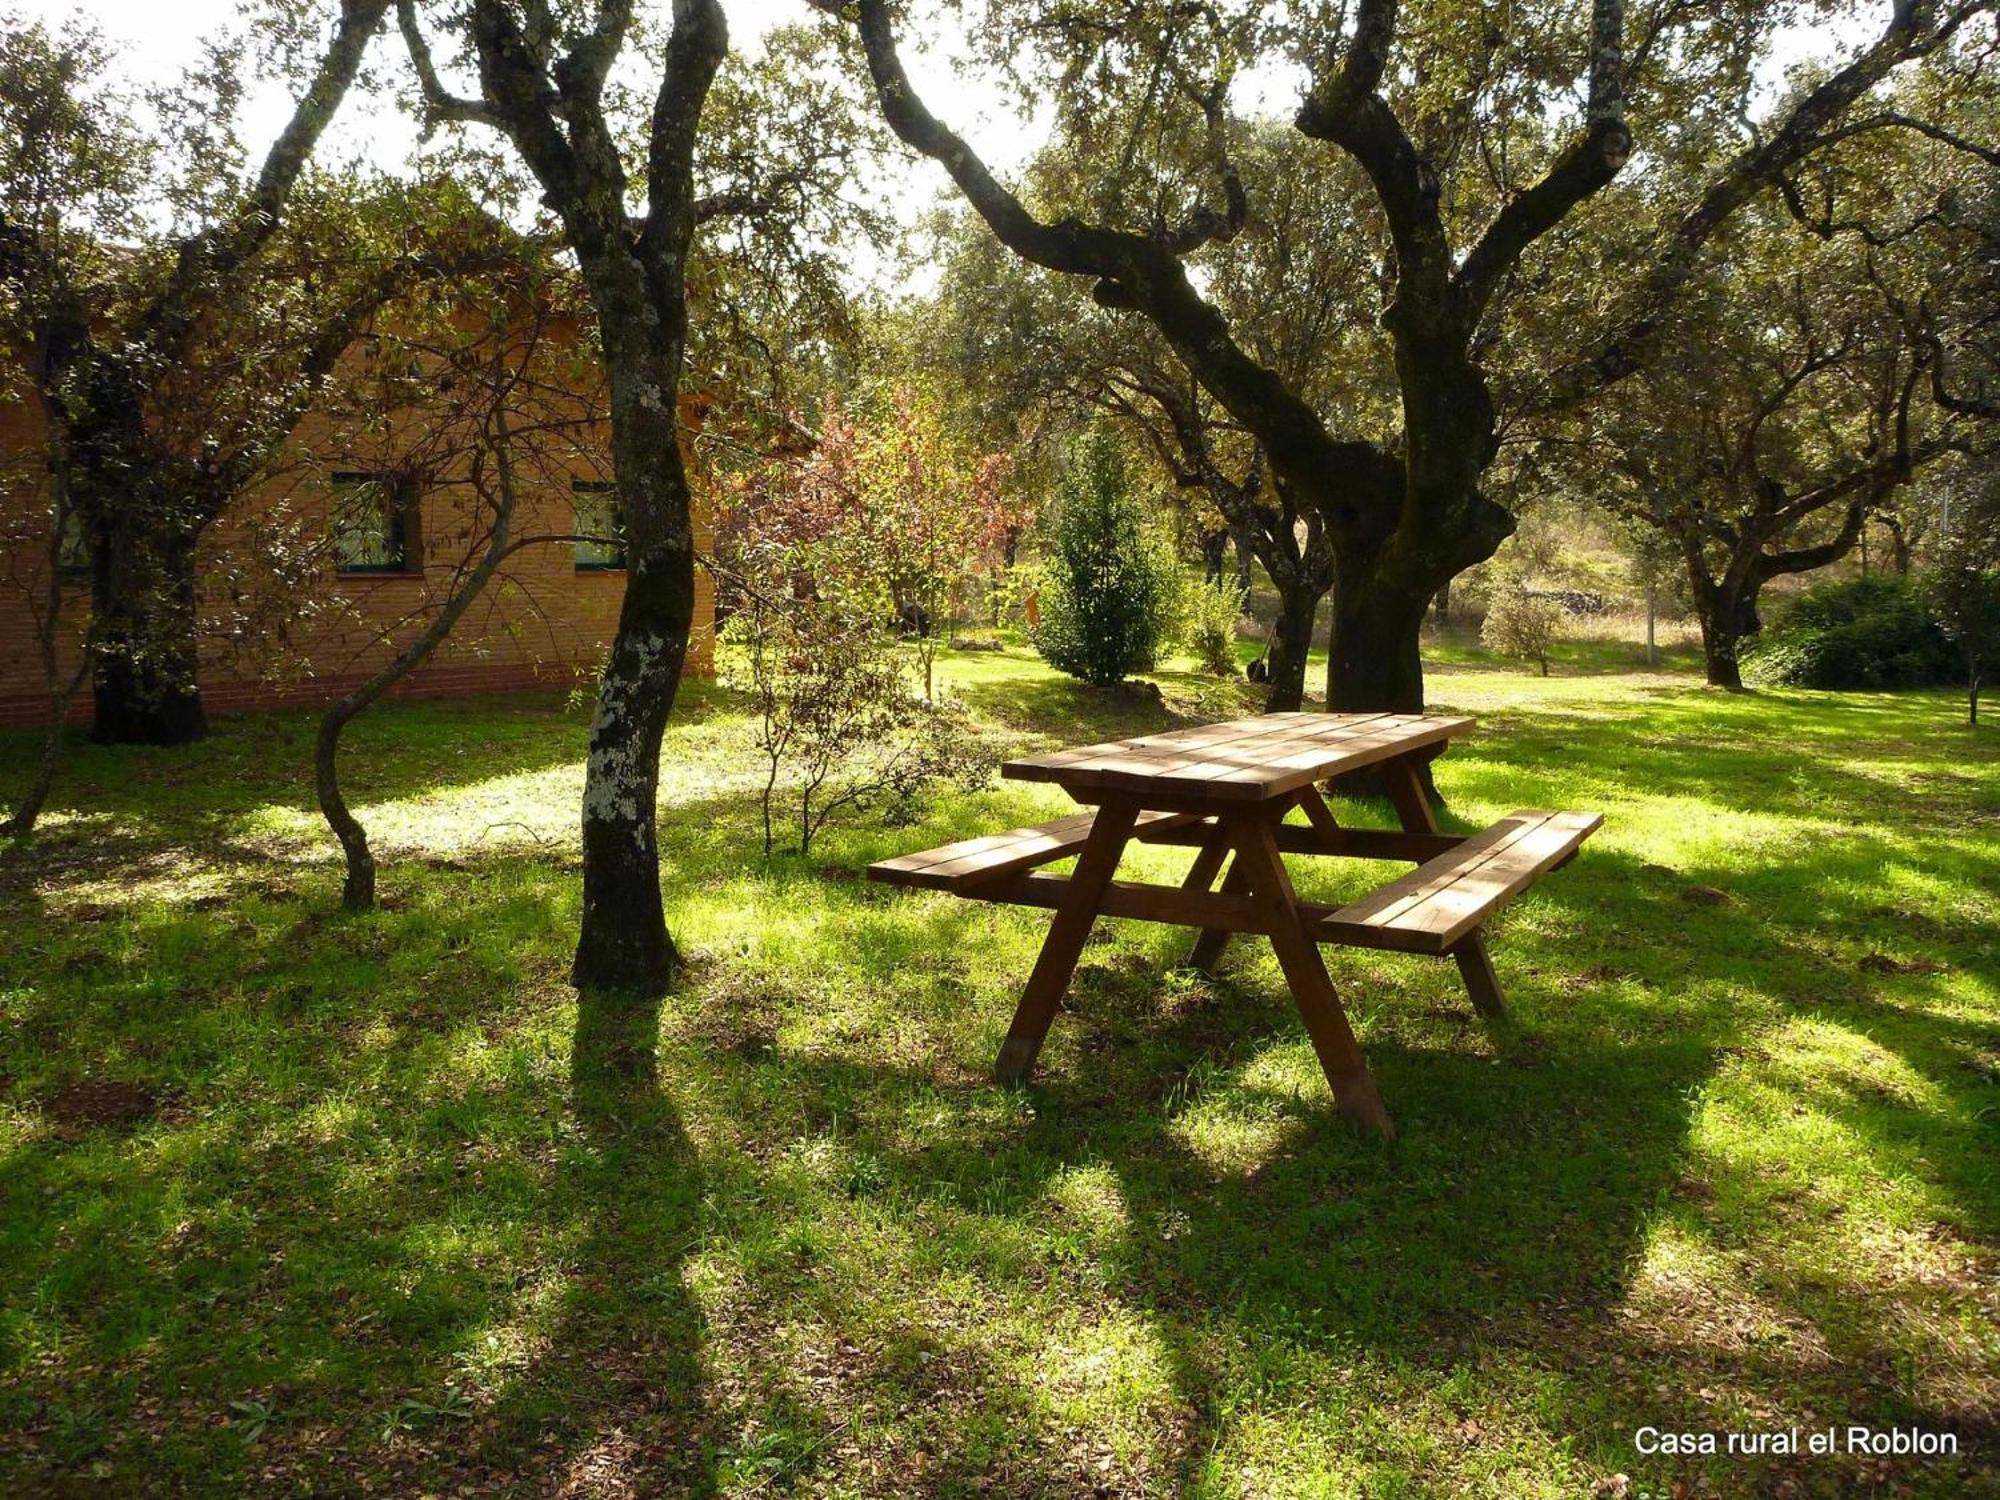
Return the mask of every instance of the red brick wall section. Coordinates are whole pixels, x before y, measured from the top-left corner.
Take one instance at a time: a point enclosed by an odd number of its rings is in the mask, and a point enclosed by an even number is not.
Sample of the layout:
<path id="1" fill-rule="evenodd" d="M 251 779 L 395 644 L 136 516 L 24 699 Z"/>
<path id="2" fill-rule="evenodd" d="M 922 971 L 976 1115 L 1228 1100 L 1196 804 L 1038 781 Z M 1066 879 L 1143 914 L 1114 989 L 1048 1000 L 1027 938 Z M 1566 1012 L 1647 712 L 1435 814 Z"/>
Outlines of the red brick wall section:
<path id="1" fill-rule="evenodd" d="M 421 627 L 423 607 L 443 598 L 470 549 L 472 490 L 449 481 L 427 491 L 421 503 L 422 572 L 391 577 L 339 575 L 323 539 L 330 532 L 334 493 L 325 475 L 342 468 L 370 469 L 383 444 L 408 441 L 423 412 L 396 413 L 343 440 L 337 430 L 351 425 L 315 410 L 301 423 L 291 442 L 303 459 L 260 487 L 211 530 L 201 556 L 204 612 L 202 690 L 212 712 L 326 703 L 366 679 Z M 622 571 L 577 571 L 568 543 L 540 543 L 515 553 L 430 659 L 399 686 L 409 697 L 572 686 L 591 675 L 613 637 L 625 583 Z M 41 427 L 31 403 L 0 397 L 0 726 L 45 722 L 48 706 L 34 620 L 33 603 L 45 588 L 48 502 L 38 459 Z M 608 444 L 601 423 L 590 423 L 580 437 L 546 447 L 519 475 L 515 537 L 573 530 L 571 480 L 609 477 Z M 266 528 L 282 528 L 313 546 L 318 557 L 301 615 L 295 589 L 287 592 L 283 627 L 271 627 L 257 601 L 261 591 L 277 597 L 259 571 Z M 697 579 L 696 627 L 686 666 L 690 676 L 711 676 L 714 670 L 713 591 L 705 571 Z M 88 587 L 80 579 L 64 590 L 65 659 L 74 662 L 88 607 Z M 705 553 L 713 543 L 707 506 L 697 503 L 696 548 Z M 588 380 L 586 361 L 562 361 L 564 379 Z M 683 400 L 688 425 L 699 425 L 700 402 Z M 88 716 L 87 690 L 76 712 Z"/>

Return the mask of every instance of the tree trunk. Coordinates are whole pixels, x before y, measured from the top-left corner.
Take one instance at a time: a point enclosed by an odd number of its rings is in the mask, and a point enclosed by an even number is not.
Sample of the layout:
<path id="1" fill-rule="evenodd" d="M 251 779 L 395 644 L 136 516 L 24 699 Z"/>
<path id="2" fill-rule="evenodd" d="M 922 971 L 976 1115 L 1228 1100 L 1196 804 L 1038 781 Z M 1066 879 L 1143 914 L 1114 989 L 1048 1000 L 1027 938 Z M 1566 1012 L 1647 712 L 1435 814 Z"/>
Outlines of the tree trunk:
<path id="1" fill-rule="evenodd" d="M 1709 685 L 1739 692 L 1743 687 L 1738 656 L 1741 637 L 1740 616 L 1726 601 L 1703 602 L 1698 612 L 1703 644 L 1706 678 Z"/>
<path id="2" fill-rule="evenodd" d="M 1436 589 L 1401 590 L 1373 575 L 1372 560 L 1341 558 L 1337 564 L 1328 673 L 1328 705 L 1331 710 L 1421 713 L 1424 696 L 1420 646 L 1420 624 Z"/>
<path id="3" fill-rule="evenodd" d="M 690 490 L 680 451 L 675 406 L 684 320 L 662 340 L 661 313 L 645 295 L 622 307 L 631 288 L 617 268 L 601 269 L 597 294 L 611 394 L 614 460 L 627 508 L 628 576 L 617 631 L 602 677 L 591 732 L 582 810 L 583 912 L 572 977 L 580 993 L 576 1043 L 578 1074 L 616 1083 L 645 1082 L 654 1075 L 658 1004 L 680 958 L 667 929 L 660 886 L 656 826 L 659 749 L 683 669 L 693 618 L 695 583 Z"/>
<path id="4" fill-rule="evenodd" d="M 376 866 L 364 827 L 353 815 L 338 785 L 337 758 L 341 735 L 349 722 L 432 655 L 513 549 L 508 539 L 517 500 L 507 415 L 503 403 L 491 412 L 499 493 L 492 532 L 483 555 L 420 635 L 371 678 L 330 707 L 321 720 L 315 747 L 315 787 L 323 816 L 342 847 L 345 864 L 342 900 L 348 910 L 368 910 L 375 904 Z M 504 319 L 498 324 L 497 357 L 504 357 L 507 350 Z M 496 389 L 506 392 L 505 380 L 496 379 Z"/>
<path id="5" fill-rule="evenodd" d="M 33 831 L 53 785 L 67 737 L 71 704 L 88 668 L 87 657 L 68 678 L 50 693 L 51 720 L 46 732 L 34 779 L 4 823 L 0 823 L 0 838 L 25 840 Z M 46 627 L 52 631 L 56 624 L 52 618 Z"/>
<path id="6" fill-rule="evenodd" d="M 660 885 L 656 825 L 659 749 L 682 671 L 692 617 L 694 574 L 691 541 L 684 533 L 676 546 L 666 542 L 632 558 L 618 631 L 601 683 L 591 733 L 582 813 L 583 913 L 572 978 L 580 993 L 576 1045 L 580 1073 L 628 1082 L 647 1081 L 654 1073 L 658 1000 L 671 980 L 679 955 L 667 929 Z"/>
<path id="7" fill-rule="evenodd" d="M 1225 573 L 1230 536 L 1227 527 L 1218 530 L 1200 532 L 1198 536 L 1199 547 L 1202 555 L 1205 581 L 1212 585 L 1219 584 Z"/>
<path id="8" fill-rule="evenodd" d="M 1658 667 L 1658 654 L 1656 638 L 1657 603 L 1657 581 L 1649 576 L 1646 587 L 1646 646 L 1645 661 L 1650 670 Z"/>
<path id="9" fill-rule="evenodd" d="M 375 694 L 364 700 L 358 690 L 331 707 L 321 720 L 315 744 L 315 786 L 322 815 L 342 847 L 345 867 L 342 892 L 342 905 L 349 910 L 367 910 L 374 906 L 376 867 L 365 829 L 348 808 L 337 781 L 337 755 L 342 729 Z"/>
<path id="10" fill-rule="evenodd" d="M 1448 625 L 1450 609 L 1451 583 L 1448 579 L 1437 591 L 1433 599 L 1436 623 L 1441 627 Z"/>
<path id="11" fill-rule="evenodd" d="M 198 684 L 196 545 L 192 536 L 153 534 L 142 523 L 142 507 L 135 506 L 130 514 L 95 528 L 93 539 L 93 609 L 96 644 L 93 663 L 94 741 L 104 744 L 179 745 L 201 738 L 208 729 Z"/>
<path id="12" fill-rule="evenodd" d="M 1247 596 L 1252 587 L 1253 581 L 1252 565 L 1253 547 L 1248 538 L 1246 527 L 1236 527 L 1233 533 L 1236 568 L 1236 581 L 1239 592 Z"/>
<path id="13" fill-rule="evenodd" d="M 1278 613 L 1274 622 L 1268 666 L 1269 680 L 1265 712 L 1296 711 L 1302 707 L 1306 669 L 1321 592 L 1293 578 L 1281 586 Z"/>
<path id="14" fill-rule="evenodd" d="M 1490 441 L 1490 402 L 1478 380 L 1444 381 L 1423 383 L 1426 441 L 1403 456 L 1363 444 L 1347 446 L 1342 473 L 1311 479 L 1313 500 L 1325 521 L 1334 556 L 1333 627 L 1328 660 L 1328 707 L 1335 711 L 1422 712 L 1421 626 L 1435 596 L 1455 575 L 1491 557 L 1515 526 L 1513 516 L 1479 492 L 1476 485 Z M 1415 430 L 1418 388 L 1405 375 L 1405 403 Z M 1426 529 L 1413 525 L 1411 513 L 1443 518 Z M 1399 367 L 1411 363 L 1399 348 Z"/>

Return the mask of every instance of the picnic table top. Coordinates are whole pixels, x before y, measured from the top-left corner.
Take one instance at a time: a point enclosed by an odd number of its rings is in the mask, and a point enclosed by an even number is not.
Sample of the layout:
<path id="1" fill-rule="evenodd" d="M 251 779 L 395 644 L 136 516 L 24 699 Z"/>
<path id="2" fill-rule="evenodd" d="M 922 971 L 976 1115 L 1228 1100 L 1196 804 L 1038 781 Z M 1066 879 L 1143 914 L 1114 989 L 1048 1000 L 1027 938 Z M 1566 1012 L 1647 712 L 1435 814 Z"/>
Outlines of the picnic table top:
<path id="1" fill-rule="evenodd" d="M 1236 803 L 1266 800 L 1381 761 L 1398 758 L 1468 733 L 1475 722 L 1469 718 L 1413 714 L 1293 712 L 1270 714 L 1125 739 L 1005 762 L 1001 771 L 1006 778 L 1057 783 L 1087 802 L 1108 793 L 1148 794 Z"/>

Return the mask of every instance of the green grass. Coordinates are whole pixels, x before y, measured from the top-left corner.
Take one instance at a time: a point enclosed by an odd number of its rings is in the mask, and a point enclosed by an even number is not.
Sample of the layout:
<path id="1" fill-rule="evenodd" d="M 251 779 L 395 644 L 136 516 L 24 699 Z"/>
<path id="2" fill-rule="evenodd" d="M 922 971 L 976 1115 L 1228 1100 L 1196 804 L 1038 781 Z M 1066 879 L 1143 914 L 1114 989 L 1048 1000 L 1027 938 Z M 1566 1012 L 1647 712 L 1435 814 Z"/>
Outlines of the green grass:
<path id="1" fill-rule="evenodd" d="M 571 1108 L 566 963 L 578 905 L 574 824 L 585 717 L 556 696 L 386 707 L 351 731 L 351 788 L 385 858 L 383 911 L 348 917 L 310 801 L 308 716 L 237 719 L 185 752 L 77 751 L 43 836 L 0 857 L 0 1493 L 455 1493 L 1462 1495 L 1644 1494 L 2000 1494 L 2000 736 L 1965 732 L 1951 696 L 1714 695 L 1683 675 L 1595 672 L 1624 648 L 1561 658 L 1547 681 L 1443 650 L 1431 697 L 1482 722 L 1437 768 L 1460 827 L 1529 805 L 1603 809 L 1606 830 L 1497 922 L 1492 948 L 1518 1020 L 1496 1031 L 1475 1023 L 1450 965 L 1335 949 L 1328 957 L 1404 1135 L 1390 1146 L 1341 1128 L 1272 960 L 1245 940 L 1213 981 L 1173 971 L 1186 935 L 1114 922 L 1091 945 L 1034 1087 L 1005 1092 L 985 1078 L 1047 917 L 860 883 L 870 859 L 1059 810 L 1059 796 L 1009 785 L 937 801 L 909 826 L 853 825 L 804 861 L 759 859 L 748 725 L 723 691 L 691 690 L 662 756 L 669 909 L 695 967 L 665 1008 L 660 1099 L 644 1120 L 617 1127 Z M 1237 711 L 1231 688 L 1167 673 L 1164 703 L 1089 693 L 1017 653 L 946 660 L 996 747 L 1048 747 Z M 1643 1459 L 1632 1432 L 1839 1425 L 1951 1429 L 1960 1459 Z M 1323 900 L 1363 888 L 1366 870 L 1298 863 L 1303 890 Z M 26 775 L 33 737 L 0 736 L 0 786 Z M 127 1119 L 80 1085 L 138 1084 Z M 1147 851 L 1163 876 L 1187 855 Z"/>

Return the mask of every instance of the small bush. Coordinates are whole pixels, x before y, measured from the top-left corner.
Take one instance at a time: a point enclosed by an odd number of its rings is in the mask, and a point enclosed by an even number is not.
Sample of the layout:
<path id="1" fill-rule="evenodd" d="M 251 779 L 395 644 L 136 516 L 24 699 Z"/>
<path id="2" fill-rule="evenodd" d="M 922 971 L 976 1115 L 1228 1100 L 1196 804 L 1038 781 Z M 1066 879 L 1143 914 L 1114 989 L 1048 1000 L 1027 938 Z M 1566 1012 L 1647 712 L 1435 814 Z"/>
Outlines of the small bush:
<path id="1" fill-rule="evenodd" d="M 1122 458 L 1110 434 L 1093 428 L 1070 455 L 1054 508 L 1053 538 L 1033 641 L 1041 655 L 1055 668 L 1097 686 L 1110 686 L 1155 664 L 1177 603 L 1175 569 L 1169 554 L 1144 532 L 1138 504 L 1130 490 Z"/>
<path id="2" fill-rule="evenodd" d="M 1517 578 L 1503 580 L 1494 588 L 1481 631 L 1482 645 L 1500 655 L 1536 661 L 1543 677 L 1548 675 L 1548 650 L 1559 634 L 1565 611 L 1555 599 L 1528 591 Z"/>
<path id="3" fill-rule="evenodd" d="M 1925 601 L 1942 631 L 1957 647 L 1968 692 L 1968 722 L 1976 726 L 1981 692 L 1985 682 L 2000 662 L 2000 535 L 1982 539 L 1950 532 L 1939 541 L 1944 556 L 1925 586 Z"/>
<path id="4" fill-rule="evenodd" d="M 1889 574 L 1819 584 L 1781 607 L 1744 656 L 1748 678 L 1759 683 L 1822 689 L 1888 690 L 1939 685 L 1956 681 L 1958 664 L 1950 644 L 1915 590 L 1903 579 Z"/>
<path id="5" fill-rule="evenodd" d="M 1241 670 L 1236 648 L 1236 628 L 1244 607 L 1245 591 L 1226 579 L 1210 580 L 1197 573 L 1187 575 L 1184 602 L 1185 644 L 1205 672 L 1220 677 L 1237 677 Z"/>

